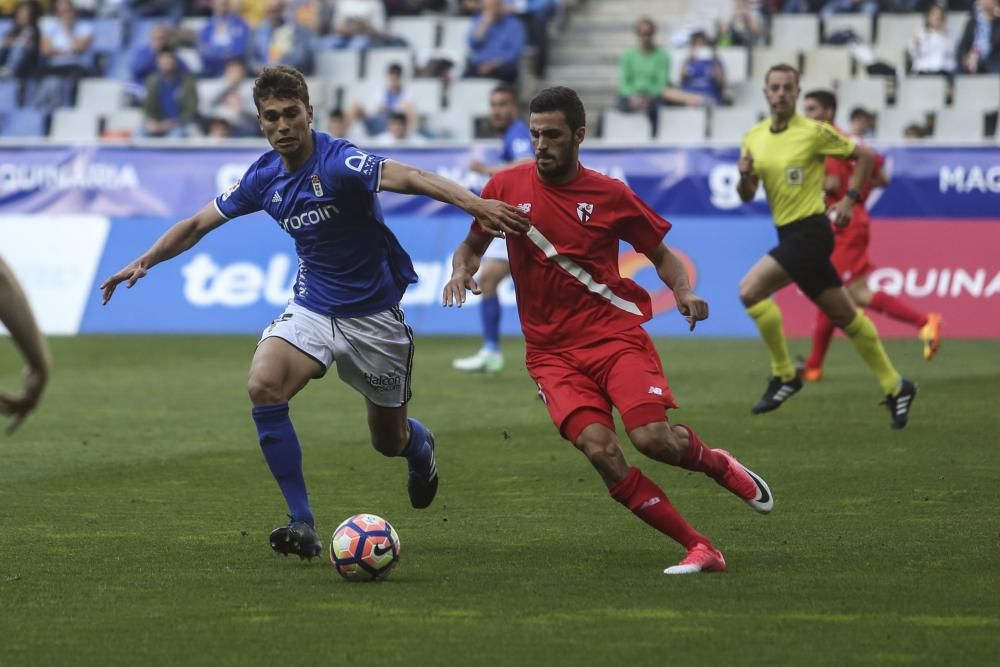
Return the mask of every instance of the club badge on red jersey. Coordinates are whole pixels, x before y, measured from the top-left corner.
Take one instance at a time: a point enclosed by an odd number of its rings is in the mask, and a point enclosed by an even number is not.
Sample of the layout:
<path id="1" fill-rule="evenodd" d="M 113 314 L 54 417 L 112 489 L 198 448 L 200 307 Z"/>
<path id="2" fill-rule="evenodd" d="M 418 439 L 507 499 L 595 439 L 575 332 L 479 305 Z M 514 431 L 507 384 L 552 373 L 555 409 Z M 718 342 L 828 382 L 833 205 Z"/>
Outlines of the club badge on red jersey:
<path id="1" fill-rule="evenodd" d="M 578 217 L 582 223 L 586 223 L 591 219 L 594 207 L 593 203 L 577 203 L 577 213 Z"/>

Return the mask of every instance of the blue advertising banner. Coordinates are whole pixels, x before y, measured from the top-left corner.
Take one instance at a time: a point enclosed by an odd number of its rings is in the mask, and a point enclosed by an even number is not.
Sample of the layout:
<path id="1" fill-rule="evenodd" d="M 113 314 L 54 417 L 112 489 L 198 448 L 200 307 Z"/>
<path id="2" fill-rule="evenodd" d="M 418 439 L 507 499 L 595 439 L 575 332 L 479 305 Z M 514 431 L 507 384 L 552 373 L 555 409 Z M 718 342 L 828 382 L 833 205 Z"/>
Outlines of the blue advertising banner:
<path id="1" fill-rule="evenodd" d="M 266 148 L 157 148 L 103 147 L 0 148 L 0 209 L 9 213 L 90 213 L 116 217 L 183 217 L 229 187 Z M 628 183 L 647 203 L 666 216 L 701 215 L 761 216 L 769 213 L 761 193 L 753 204 L 743 205 L 735 193 L 737 148 L 672 149 L 668 148 L 600 149 L 583 151 L 582 161 L 588 166 Z M 1000 148 L 886 148 L 887 166 L 893 185 L 873 197 L 872 215 L 884 218 L 950 217 L 955 218 L 995 217 L 1000 207 Z M 472 154 L 469 148 L 393 150 L 387 156 L 439 173 L 478 191 L 485 178 L 468 170 Z M 445 215 L 450 208 L 436 202 L 386 193 L 383 197 L 383 208 L 388 215 Z"/>

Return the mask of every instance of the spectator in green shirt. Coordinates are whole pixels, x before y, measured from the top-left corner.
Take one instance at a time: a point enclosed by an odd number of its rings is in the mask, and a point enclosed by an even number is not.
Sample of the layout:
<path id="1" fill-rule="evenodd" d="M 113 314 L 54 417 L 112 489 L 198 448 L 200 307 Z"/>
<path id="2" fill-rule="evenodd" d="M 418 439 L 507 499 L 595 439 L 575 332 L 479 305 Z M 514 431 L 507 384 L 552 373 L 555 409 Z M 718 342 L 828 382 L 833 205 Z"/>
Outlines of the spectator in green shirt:
<path id="1" fill-rule="evenodd" d="M 699 106 L 704 103 L 700 96 L 691 94 L 670 85 L 670 57 L 666 51 L 655 44 L 656 25 L 650 18 L 644 17 L 637 22 L 635 30 L 638 41 L 638 45 L 627 50 L 622 56 L 620 62 L 619 94 L 618 109 L 628 112 L 644 112 L 648 114 L 653 124 L 654 134 L 659 106 L 663 104 L 678 106 Z"/>

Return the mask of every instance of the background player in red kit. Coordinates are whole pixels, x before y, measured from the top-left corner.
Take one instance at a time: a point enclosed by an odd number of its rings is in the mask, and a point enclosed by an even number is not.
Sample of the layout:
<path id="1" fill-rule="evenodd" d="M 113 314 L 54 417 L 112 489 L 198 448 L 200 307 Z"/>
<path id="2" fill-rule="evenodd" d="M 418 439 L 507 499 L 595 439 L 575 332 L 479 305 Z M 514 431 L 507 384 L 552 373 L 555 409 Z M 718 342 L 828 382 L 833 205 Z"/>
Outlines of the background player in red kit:
<path id="1" fill-rule="evenodd" d="M 665 409 L 677 407 L 651 339 L 640 325 L 652 318 L 651 297 L 639 285 L 619 275 L 619 240 L 626 241 L 650 259 L 664 283 L 672 289 L 679 309 L 692 326 L 708 316 L 708 304 L 692 292 L 685 268 L 661 240 L 672 225 L 646 206 L 627 186 L 579 165 L 579 149 L 585 135 L 585 111 L 575 91 L 562 87 L 544 89 L 530 102 L 530 128 L 536 160 L 493 175 L 482 194 L 517 206 L 527 214 L 532 224 L 526 233 L 505 237 L 521 323 L 527 346 L 526 365 L 559 432 L 585 454 L 610 490 L 611 496 L 651 526 L 680 543 L 688 552 L 680 563 L 665 570 L 669 575 L 726 570 L 724 558 L 707 537 L 694 530 L 672 505 L 663 491 L 637 468 L 628 466 L 614 430 L 612 406 L 620 412 L 629 438 L 641 453 L 654 460 L 704 473 L 762 513 L 771 511 L 774 500 L 765 482 L 724 450 L 709 448 L 689 426 L 668 424 Z M 474 221 L 469 234 L 454 254 L 452 277 L 443 290 L 443 305 L 462 305 L 468 288 L 478 294 L 479 288 L 473 277 L 492 238 Z"/>
<path id="2" fill-rule="evenodd" d="M 866 206 L 866 202 L 873 188 L 888 185 L 888 178 L 883 170 L 885 158 L 876 152 L 876 163 L 869 181 L 854 204 L 850 224 L 844 227 L 834 227 L 835 245 L 831 260 L 856 304 L 900 321 L 910 323 L 919 329 L 919 336 L 923 343 L 923 358 L 930 360 L 940 346 L 941 316 L 935 313 L 924 314 L 914 309 L 904 301 L 883 292 L 872 292 L 868 286 L 868 277 L 874 267 L 867 254 L 870 241 L 870 219 Z M 803 380 L 816 381 L 822 380 L 822 367 L 834 330 L 833 324 L 822 311 L 818 311 L 812 342 L 812 348 L 802 373 Z M 847 194 L 849 181 L 854 169 L 853 161 L 827 157 L 825 164 L 826 175 L 824 185 L 828 204 L 830 208 Z M 822 89 L 805 94 L 803 110 L 807 117 L 832 124 L 836 115 L 837 101 L 833 93 Z"/>

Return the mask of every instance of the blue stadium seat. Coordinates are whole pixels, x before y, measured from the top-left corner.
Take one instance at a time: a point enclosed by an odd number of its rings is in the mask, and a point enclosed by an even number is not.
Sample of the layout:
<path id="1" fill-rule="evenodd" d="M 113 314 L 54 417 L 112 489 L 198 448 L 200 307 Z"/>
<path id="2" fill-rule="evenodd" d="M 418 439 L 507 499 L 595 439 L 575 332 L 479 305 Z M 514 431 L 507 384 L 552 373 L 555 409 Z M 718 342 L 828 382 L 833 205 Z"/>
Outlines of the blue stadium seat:
<path id="1" fill-rule="evenodd" d="M 0 136 L 9 137 L 32 138 L 40 138 L 45 136 L 46 132 L 44 114 L 36 110 L 24 109 L 18 109 L 7 114 L 3 127 L 0 131 Z"/>

